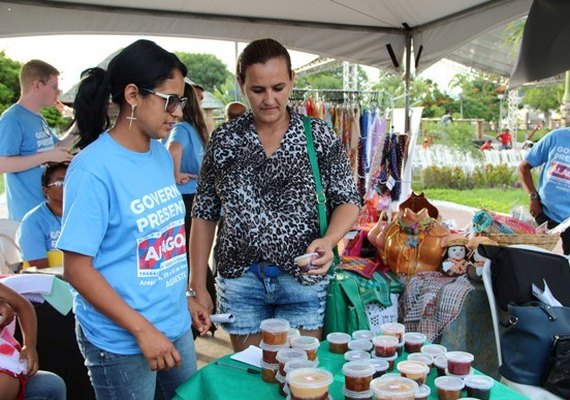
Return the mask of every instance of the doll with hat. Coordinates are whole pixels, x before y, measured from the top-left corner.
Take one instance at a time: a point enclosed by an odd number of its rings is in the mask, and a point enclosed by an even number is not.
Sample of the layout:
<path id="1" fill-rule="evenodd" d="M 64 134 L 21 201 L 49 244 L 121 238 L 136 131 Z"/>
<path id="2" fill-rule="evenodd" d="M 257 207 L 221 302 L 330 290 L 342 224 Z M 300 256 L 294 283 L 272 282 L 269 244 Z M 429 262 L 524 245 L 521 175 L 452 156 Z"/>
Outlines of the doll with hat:
<path id="1" fill-rule="evenodd" d="M 447 236 L 444 244 L 443 257 L 441 268 L 443 274 L 449 276 L 457 276 L 465 274 L 468 266 L 467 261 L 467 247 L 468 239 L 464 236 L 460 234 L 451 234 Z"/>
<path id="2" fill-rule="evenodd" d="M 482 280 L 483 267 L 486 259 L 478 253 L 478 247 L 480 244 L 487 245 L 493 245 L 498 246 L 498 243 L 485 236 L 476 236 L 471 238 L 470 238 L 467 245 L 468 249 L 468 253 L 467 257 L 468 263 L 468 268 L 467 272 L 470 279 L 474 281 L 481 282 Z"/>

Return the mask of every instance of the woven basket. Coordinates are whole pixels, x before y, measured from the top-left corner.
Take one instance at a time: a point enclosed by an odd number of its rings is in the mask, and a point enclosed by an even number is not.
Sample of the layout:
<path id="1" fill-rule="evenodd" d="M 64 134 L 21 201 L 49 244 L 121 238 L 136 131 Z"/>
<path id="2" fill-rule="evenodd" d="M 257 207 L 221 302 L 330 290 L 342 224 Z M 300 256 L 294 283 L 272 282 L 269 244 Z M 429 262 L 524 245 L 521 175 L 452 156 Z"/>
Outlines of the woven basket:
<path id="1" fill-rule="evenodd" d="M 560 237 L 559 235 L 539 234 L 520 234 L 516 235 L 502 234 L 488 234 L 487 236 L 498 243 L 503 246 L 508 246 L 518 244 L 525 244 L 537 246 L 550 251 L 554 249 Z"/>

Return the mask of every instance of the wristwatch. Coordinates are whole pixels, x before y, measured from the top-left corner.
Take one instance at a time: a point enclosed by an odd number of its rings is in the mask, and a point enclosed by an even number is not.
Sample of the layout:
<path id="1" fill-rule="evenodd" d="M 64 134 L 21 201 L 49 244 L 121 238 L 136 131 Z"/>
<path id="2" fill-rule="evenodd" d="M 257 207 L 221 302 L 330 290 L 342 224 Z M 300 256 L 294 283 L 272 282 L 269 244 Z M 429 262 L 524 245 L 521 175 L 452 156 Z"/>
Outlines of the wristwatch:
<path id="1" fill-rule="evenodd" d="M 539 199 L 540 197 L 538 193 L 538 192 L 534 191 L 536 192 L 531 192 L 529 195 L 530 199 L 533 200 Z"/>
<path id="2" fill-rule="evenodd" d="M 195 298 L 196 296 L 196 291 L 190 288 L 189 287 L 186 291 L 186 297 L 188 298 L 190 297 Z"/>

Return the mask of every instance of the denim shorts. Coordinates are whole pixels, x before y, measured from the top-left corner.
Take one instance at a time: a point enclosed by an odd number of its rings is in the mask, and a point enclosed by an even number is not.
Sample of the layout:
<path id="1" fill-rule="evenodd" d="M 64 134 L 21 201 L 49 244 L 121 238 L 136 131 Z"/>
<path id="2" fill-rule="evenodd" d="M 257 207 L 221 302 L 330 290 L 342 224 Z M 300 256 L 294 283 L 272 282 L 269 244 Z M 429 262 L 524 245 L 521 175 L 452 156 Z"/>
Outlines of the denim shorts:
<path id="1" fill-rule="evenodd" d="M 173 368 L 168 370 L 152 371 L 146 359 L 143 354 L 126 355 L 116 354 L 100 349 L 89 342 L 85 337 L 80 326 L 76 323 L 76 333 L 80 349 L 85 359 L 85 364 L 88 369 L 91 382 L 95 390 L 97 399 L 114 400 L 121 400 L 134 399 L 139 400 L 172 399 L 176 394 L 175 390 L 196 372 L 196 360 L 193 337 L 190 330 L 180 338 L 173 343 L 183 359 L 179 368 Z"/>
<path id="2" fill-rule="evenodd" d="M 283 272 L 278 277 L 267 277 L 262 280 L 254 273 L 248 270 L 242 277 L 230 279 L 217 276 L 218 302 L 218 313 L 231 313 L 236 318 L 234 323 L 221 324 L 229 334 L 238 335 L 245 335 L 259 333 L 261 320 L 271 318 L 282 318 L 288 320 L 293 328 L 308 330 L 314 330 L 323 328 L 328 285 L 328 278 L 314 285 L 303 285 L 296 281 L 290 274 Z"/>

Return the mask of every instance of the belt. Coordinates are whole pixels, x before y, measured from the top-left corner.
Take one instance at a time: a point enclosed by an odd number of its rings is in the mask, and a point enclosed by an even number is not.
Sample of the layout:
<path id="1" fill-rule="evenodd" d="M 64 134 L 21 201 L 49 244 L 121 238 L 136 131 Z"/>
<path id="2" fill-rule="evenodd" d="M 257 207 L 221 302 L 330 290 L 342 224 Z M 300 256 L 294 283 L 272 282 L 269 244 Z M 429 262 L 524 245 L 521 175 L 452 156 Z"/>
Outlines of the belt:
<path id="1" fill-rule="evenodd" d="M 249 270 L 250 271 L 256 274 L 257 277 L 262 280 L 265 278 L 272 278 L 281 275 L 282 271 L 278 266 L 271 264 L 267 262 L 258 262 L 250 265 Z"/>

